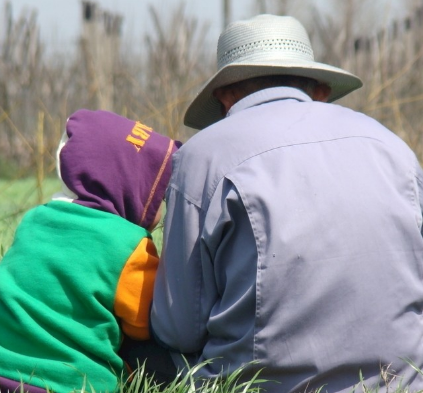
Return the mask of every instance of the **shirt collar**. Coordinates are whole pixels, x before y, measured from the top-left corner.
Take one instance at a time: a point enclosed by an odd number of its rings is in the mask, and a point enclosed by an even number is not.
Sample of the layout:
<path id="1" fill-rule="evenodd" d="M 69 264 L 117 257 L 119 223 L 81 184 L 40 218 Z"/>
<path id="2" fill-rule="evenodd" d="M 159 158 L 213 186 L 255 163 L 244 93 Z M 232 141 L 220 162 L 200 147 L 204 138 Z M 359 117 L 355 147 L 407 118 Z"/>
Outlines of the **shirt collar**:
<path id="1" fill-rule="evenodd" d="M 244 98 L 239 101 L 231 107 L 227 114 L 229 116 L 245 109 L 265 103 L 273 101 L 293 99 L 302 102 L 308 102 L 313 101 L 307 94 L 300 90 L 296 88 L 288 87 L 275 87 L 261 90 L 251 94 Z"/>

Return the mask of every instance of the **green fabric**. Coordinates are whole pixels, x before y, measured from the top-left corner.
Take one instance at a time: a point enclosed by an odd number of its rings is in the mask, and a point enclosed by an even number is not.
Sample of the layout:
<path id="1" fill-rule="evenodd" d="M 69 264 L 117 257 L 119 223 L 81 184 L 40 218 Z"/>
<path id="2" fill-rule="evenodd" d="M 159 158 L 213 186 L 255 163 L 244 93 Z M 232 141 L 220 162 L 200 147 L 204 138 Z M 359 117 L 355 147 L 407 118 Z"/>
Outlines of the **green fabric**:
<path id="1" fill-rule="evenodd" d="M 74 389 L 81 389 L 86 376 L 87 390 L 92 385 L 96 392 L 114 391 L 123 371 L 123 363 L 116 353 L 121 339 L 121 332 L 117 321 L 113 314 L 114 300 L 117 283 L 124 265 L 143 237 L 150 236 L 146 230 L 131 223 L 118 216 L 66 202 L 54 201 L 33 209 L 27 213 L 17 230 L 14 243 L 0 263 L 0 375 L 9 379 L 20 380 L 43 388 L 47 386 L 57 392 L 68 392 Z"/>

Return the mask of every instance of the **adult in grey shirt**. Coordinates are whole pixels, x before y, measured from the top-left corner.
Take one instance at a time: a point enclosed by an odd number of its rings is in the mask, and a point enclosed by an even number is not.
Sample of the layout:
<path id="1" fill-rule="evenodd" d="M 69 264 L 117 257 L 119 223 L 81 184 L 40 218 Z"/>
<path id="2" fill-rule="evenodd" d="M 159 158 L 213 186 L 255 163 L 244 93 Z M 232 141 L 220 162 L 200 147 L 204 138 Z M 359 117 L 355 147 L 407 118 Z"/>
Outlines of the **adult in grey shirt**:
<path id="1" fill-rule="evenodd" d="M 254 361 L 259 363 L 249 366 L 245 378 L 262 368 L 261 377 L 273 381 L 262 385 L 268 392 L 304 392 L 324 386 L 324 392 L 351 391 L 362 377 L 367 387 L 382 386 L 381 370 L 389 366 L 389 373 L 397 375 L 390 387 L 409 385 L 412 391 L 423 389 L 423 378 L 403 359 L 408 359 L 423 369 L 423 262 L 422 217 L 423 175 L 416 157 L 403 141 L 375 120 L 331 102 L 360 87 L 361 81 L 350 73 L 315 61 L 307 34 L 299 21 L 289 17 L 262 15 L 246 21 L 233 23 L 221 34 L 218 46 L 218 70 L 194 100 L 186 113 L 185 124 L 201 130 L 174 155 L 172 179 L 168 190 L 163 253 L 157 277 L 151 316 L 152 329 L 160 342 L 174 350 L 173 359 L 178 366 L 184 365 L 180 354 L 185 354 L 192 363 L 214 359 L 198 373 L 209 378 Z"/>

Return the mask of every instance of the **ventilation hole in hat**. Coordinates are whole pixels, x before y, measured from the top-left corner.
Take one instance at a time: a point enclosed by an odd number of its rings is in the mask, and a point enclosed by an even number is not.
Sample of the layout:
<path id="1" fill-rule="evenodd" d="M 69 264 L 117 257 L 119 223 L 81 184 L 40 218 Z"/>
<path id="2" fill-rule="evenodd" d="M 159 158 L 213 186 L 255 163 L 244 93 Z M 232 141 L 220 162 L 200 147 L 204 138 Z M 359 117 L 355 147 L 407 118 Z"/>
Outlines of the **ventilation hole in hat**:
<path id="1" fill-rule="evenodd" d="M 276 50 L 298 52 L 310 57 L 311 59 L 315 59 L 314 58 L 313 52 L 310 46 L 303 43 L 299 41 L 288 39 L 270 39 L 264 40 L 257 41 L 239 46 L 228 51 L 220 58 L 218 63 L 220 68 L 221 67 L 230 63 L 241 57 L 246 55 L 250 52 L 252 53 L 257 51 Z"/>

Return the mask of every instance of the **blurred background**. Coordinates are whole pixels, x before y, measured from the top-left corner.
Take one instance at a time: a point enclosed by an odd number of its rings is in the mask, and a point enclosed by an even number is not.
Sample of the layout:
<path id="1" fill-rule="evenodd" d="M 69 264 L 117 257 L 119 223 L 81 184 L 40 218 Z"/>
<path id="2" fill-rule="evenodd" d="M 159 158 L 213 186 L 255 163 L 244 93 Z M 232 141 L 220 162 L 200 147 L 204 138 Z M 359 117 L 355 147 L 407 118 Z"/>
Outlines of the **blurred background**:
<path id="1" fill-rule="evenodd" d="M 233 20 L 244 19 L 259 13 L 287 14 L 297 17 L 308 30 L 315 52 L 316 59 L 345 69 L 361 77 L 365 86 L 338 102 L 373 116 L 403 138 L 423 161 L 422 115 L 423 111 L 423 0 L 155 0 L 61 0 L 14 0 L 0 2 L 0 257 L 10 243 L 14 228 L 22 213 L 34 204 L 44 202 L 58 186 L 55 177 L 55 151 L 68 116 L 78 108 L 111 110 L 153 127 L 158 132 L 185 141 L 196 131 L 183 126 L 183 116 L 187 106 L 201 86 L 216 70 L 216 46 L 220 31 Z"/>

